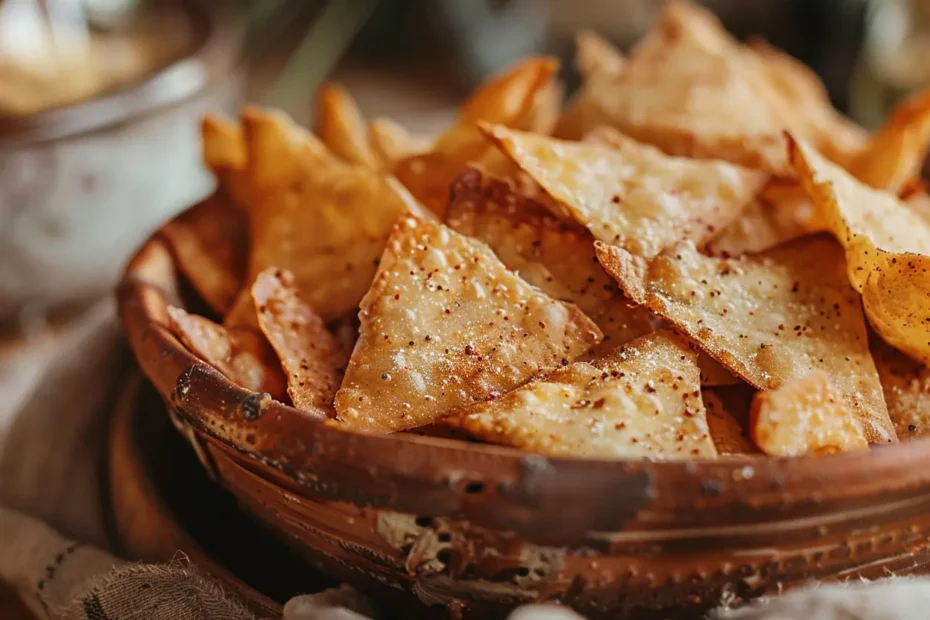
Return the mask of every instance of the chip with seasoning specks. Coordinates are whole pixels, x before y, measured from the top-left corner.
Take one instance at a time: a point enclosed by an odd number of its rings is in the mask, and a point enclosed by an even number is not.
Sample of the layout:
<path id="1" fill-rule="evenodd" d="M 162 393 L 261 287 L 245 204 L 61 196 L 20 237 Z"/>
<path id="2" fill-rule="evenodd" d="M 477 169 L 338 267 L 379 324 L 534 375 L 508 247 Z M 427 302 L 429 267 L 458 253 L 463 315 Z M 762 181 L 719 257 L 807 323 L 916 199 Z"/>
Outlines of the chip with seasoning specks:
<path id="1" fill-rule="evenodd" d="M 443 423 L 459 428 L 483 440 L 550 455 L 592 458 L 646 458 L 658 460 L 713 458 L 718 454 L 710 435 L 700 389 L 696 355 L 682 339 L 670 331 L 660 331 L 635 340 L 592 362 L 579 362 L 552 372 L 497 399 L 478 404 L 443 419 Z"/>
<path id="2" fill-rule="evenodd" d="M 192 353 L 208 363 L 234 383 L 254 392 L 267 392 L 274 398 L 282 400 L 286 394 L 285 380 L 273 351 L 260 333 L 248 328 L 237 328 L 227 329 L 203 317 L 191 314 L 177 307 L 168 306 L 171 330 Z"/>
<path id="3" fill-rule="evenodd" d="M 880 337 L 873 337 L 871 343 L 871 348 L 881 382 L 890 417 L 900 440 L 930 436 L 930 368 L 912 359 L 886 343 Z"/>
<path id="4" fill-rule="evenodd" d="M 655 148 L 618 134 L 613 137 L 611 145 L 591 142 L 570 142 L 496 126 L 481 125 L 486 134 L 554 199 L 559 215 L 585 226 L 597 240 L 621 247 L 638 256 L 654 256 L 665 248 L 687 238 L 702 243 L 732 222 L 760 189 L 767 178 L 764 174 L 721 161 L 701 161 L 667 156 Z"/>
<path id="5" fill-rule="evenodd" d="M 337 160 L 318 140 L 283 116 L 252 109 L 244 117 L 254 199 L 250 221 L 251 245 L 249 264 L 250 282 L 261 271 L 272 266 L 292 271 L 302 298 L 327 322 L 354 310 L 370 285 L 387 238 L 399 215 L 419 207 L 405 190 L 389 177 L 367 167 Z"/>
<path id="6" fill-rule="evenodd" d="M 605 337 L 590 355 L 601 355 L 626 342 L 655 330 L 654 322 L 647 310 L 637 307 L 622 294 L 614 281 L 598 263 L 590 233 L 579 226 L 561 221 L 537 202 L 520 194 L 509 181 L 489 177 L 475 169 L 460 176 L 452 188 L 452 196 L 446 215 L 448 225 L 459 232 L 487 243 L 501 261 L 513 272 L 551 297 L 575 304 L 596 323 Z"/>
<path id="7" fill-rule="evenodd" d="M 498 397 L 539 373 L 567 365 L 599 343 L 603 336 L 595 323 L 573 305 L 552 299 L 508 270 L 487 246 L 425 217 L 409 216 L 400 219 L 387 245 L 372 287 L 360 304 L 360 335 L 335 402 L 338 426 L 349 430 L 378 434 L 424 426 L 451 409 Z"/>
<path id="8" fill-rule="evenodd" d="M 868 449 L 868 442 L 855 415 L 848 406 L 848 401 L 825 372 L 817 371 L 806 377 L 793 379 L 776 390 L 759 392 L 754 399 L 750 419 L 751 434 L 755 443 L 768 455 L 794 457 L 809 455 L 824 455 Z"/>
<path id="9" fill-rule="evenodd" d="M 923 363 L 930 363 L 930 319 L 926 312 L 927 300 L 930 293 L 930 224 L 914 209 L 894 195 L 866 186 L 837 166 L 827 161 L 807 145 L 789 135 L 791 158 L 805 187 L 818 210 L 817 217 L 846 249 L 849 281 L 862 293 L 863 307 L 872 326 L 887 342 Z"/>
<path id="10" fill-rule="evenodd" d="M 736 259 L 711 258 L 698 252 L 692 243 L 683 243 L 648 261 L 615 247 L 598 244 L 598 258 L 630 297 L 669 321 L 740 378 L 760 390 L 776 390 L 793 381 L 802 379 L 817 371 L 825 372 L 859 422 L 870 443 L 890 443 L 897 438 L 886 408 L 877 372 L 869 350 L 867 330 L 858 296 L 846 279 L 842 248 L 826 236 L 807 237 L 755 256 Z"/>
<path id="11" fill-rule="evenodd" d="M 735 455 L 762 454 L 749 437 L 748 425 L 749 409 L 749 400 L 745 404 L 745 409 L 738 409 L 734 407 L 732 398 L 726 400 L 721 396 L 722 390 L 706 389 L 701 392 L 706 412 L 708 428 L 718 454 L 723 455 Z"/>
<path id="12" fill-rule="evenodd" d="M 300 297 L 295 287 L 293 275 L 287 271 L 271 268 L 260 273 L 251 287 L 251 295 L 254 301 L 259 326 L 278 356 L 287 377 L 287 391 L 295 408 L 316 413 L 332 411 L 333 398 L 341 382 L 347 358 L 341 345 L 327 329 L 322 320 Z"/>

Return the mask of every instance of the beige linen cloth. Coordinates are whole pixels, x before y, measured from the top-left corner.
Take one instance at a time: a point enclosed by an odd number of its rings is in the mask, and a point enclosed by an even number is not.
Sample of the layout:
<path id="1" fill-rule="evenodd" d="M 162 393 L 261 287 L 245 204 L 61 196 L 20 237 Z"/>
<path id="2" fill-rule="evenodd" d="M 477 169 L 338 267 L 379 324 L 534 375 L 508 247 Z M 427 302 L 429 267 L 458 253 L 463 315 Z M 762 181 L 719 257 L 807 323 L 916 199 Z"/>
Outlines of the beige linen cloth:
<path id="1" fill-rule="evenodd" d="M 105 466 L 106 416 L 119 369 L 132 359 L 121 337 L 111 301 L 105 301 L 53 336 L 38 337 L 17 354 L 0 357 L 0 580 L 14 586 L 37 617 L 52 620 L 257 620 L 254 615 L 182 559 L 163 565 L 139 564 L 108 554 L 100 480 Z M 756 620 L 910 620 L 930 617 L 930 580 L 890 579 L 879 583 L 815 587 L 736 611 L 719 610 L 711 617 Z M 379 617 L 372 603 L 348 587 L 293 598 L 284 608 L 284 620 L 363 620 Z M 532 605 L 514 611 L 510 620 L 577 620 L 579 616 L 561 607 Z"/>

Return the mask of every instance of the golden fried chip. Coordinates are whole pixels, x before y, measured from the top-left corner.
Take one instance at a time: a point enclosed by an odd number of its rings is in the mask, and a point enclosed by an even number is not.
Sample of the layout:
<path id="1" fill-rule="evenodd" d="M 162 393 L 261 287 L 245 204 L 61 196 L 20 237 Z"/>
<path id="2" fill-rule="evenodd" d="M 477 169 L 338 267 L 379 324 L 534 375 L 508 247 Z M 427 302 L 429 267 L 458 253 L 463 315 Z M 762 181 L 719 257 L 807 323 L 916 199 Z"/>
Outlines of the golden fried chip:
<path id="1" fill-rule="evenodd" d="M 255 304 L 259 326 L 276 352 L 287 377 L 287 391 L 295 407 L 302 410 L 318 412 L 332 411 L 332 402 L 341 381 L 347 358 L 339 343 L 327 329 L 320 317 L 299 298 L 292 274 L 286 271 L 272 268 L 260 273 L 251 288 L 251 294 Z"/>
<path id="2" fill-rule="evenodd" d="M 887 344 L 876 336 L 871 343 L 872 354 L 880 377 L 889 414 L 900 440 L 930 436 L 930 368 L 914 360 Z"/>
<path id="3" fill-rule="evenodd" d="M 407 216 L 399 221 L 387 245 L 371 289 L 362 301 L 360 335 L 335 402 L 340 427 L 367 433 L 383 433 L 426 425 L 448 410 L 498 396 L 535 375 L 568 363 L 587 352 L 601 340 L 600 330 L 576 306 L 551 299 L 507 270 L 488 247 L 425 217 Z"/>
<path id="4" fill-rule="evenodd" d="M 548 135 L 553 131 L 560 116 L 565 92 L 564 84 L 555 80 L 551 80 L 536 93 L 532 105 L 531 116 L 526 128 L 533 132 Z"/>
<path id="5" fill-rule="evenodd" d="M 738 218 L 707 243 L 705 249 L 711 254 L 725 257 L 738 256 L 749 253 L 757 253 L 817 231 L 819 226 L 815 219 L 814 207 L 808 195 L 800 185 L 772 183 L 765 188 L 758 197 L 747 205 Z"/>
<path id="6" fill-rule="evenodd" d="M 221 189 L 192 208 L 164 225 L 159 232 L 166 239 L 180 270 L 204 301 L 220 316 L 225 315 L 232 305 L 242 285 L 245 273 L 247 241 L 247 226 L 244 214 L 234 206 Z"/>
<path id="7" fill-rule="evenodd" d="M 606 75 L 615 74 L 621 71 L 626 61 L 624 54 L 609 42 L 604 39 L 593 30 L 583 30 L 576 35 L 575 39 L 576 51 L 575 64 L 577 69 L 585 81 L 592 79 L 595 75 Z"/>
<path id="8" fill-rule="evenodd" d="M 855 415 L 848 407 L 848 400 L 825 372 L 816 371 L 806 377 L 793 379 L 774 391 L 759 392 L 753 402 L 750 423 L 751 434 L 756 444 L 768 455 L 781 456 L 825 455 L 843 452 L 868 450 L 868 442 Z"/>
<path id="9" fill-rule="evenodd" d="M 248 157 L 242 128 L 234 122 L 219 116 L 208 114 L 201 121 L 202 156 L 205 165 L 217 178 L 221 186 L 231 198 L 237 207 L 247 211 L 249 204 L 249 184 L 246 170 Z"/>
<path id="10" fill-rule="evenodd" d="M 787 118 L 770 92 L 771 87 L 748 68 L 744 52 L 709 12 L 683 3 L 669 3 L 656 26 L 634 49 L 620 70 L 602 79 L 589 80 L 576 97 L 556 133 L 561 137 L 578 139 L 599 125 L 609 125 L 640 141 L 655 145 L 671 155 L 720 159 L 789 176 L 781 132 L 787 125 Z"/>
<path id="11" fill-rule="evenodd" d="M 257 392 L 268 392 L 274 399 L 282 400 L 285 394 L 285 379 L 274 353 L 260 333 L 246 328 L 235 328 L 227 329 L 207 319 L 172 306 L 168 306 L 171 330 L 191 352 L 211 365 L 234 383 L 246 389 Z"/>
<path id="12" fill-rule="evenodd" d="M 505 127 L 482 125 L 484 132 L 553 198 L 561 208 L 561 215 L 587 227 L 598 240 L 622 247 L 637 255 L 650 256 L 683 239 L 692 239 L 700 243 L 731 222 L 765 182 L 766 175 L 721 161 L 702 161 L 667 156 L 657 149 L 617 134 L 611 138 L 612 146 L 591 142 L 577 143 L 511 130 Z"/>
<path id="13" fill-rule="evenodd" d="M 870 188 L 853 178 L 845 171 L 824 159 L 805 144 L 790 137 L 791 159 L 815 205 L 824 228 L 832 232 L 846 249 L 849 281 L 862 293 L 862 303 L 871 324 L 888 343 L 924 363 L 930 362 L 930 321 L 926 312 L 927 298 L 930 287 L 930 224 L 913 209 L 891 194 Z"/>
<path id="14" fill-rule="evenodd" d="M 930 89 L 906 100 L 897 107 L 885 125 L 857 155 L 851 159 L 845 167 L 855 177 L 867 185 L 896 193 L 911 179 L 919 176 L 930 145 Z"/>
<path id="15" fill-rule="evenodd" d="M 598 258 L 629 296 L 675 325 L 730 370 L 758 389 L 775 390 L 822 369 L 844 397 L 845 406 L 861 421 L 865 435 L 873 444 L 895 441 L 894 431 L 886 409 L 877 372 L 868 349 L 868 339 L 859 299 L 846 280 L 842 249 L 830 239 L 823 236 L 804 238 L 757 255 L 740 259 L 719 259 L 701 255 L 689 241 L 668 249 L 649 263 L 621 249 L 598 243 Z"/>
<path id="16" fill-rule="evenodd" d="M 380 169 L 380 164 L 369 142 L 367 128 L 355 101 L 347 91 L 338 84 L 328 83 L 321 86 L 317 94 L 316 118 L 313 128 L 314 133 L 318 136 L 332 153 L 349 163 L 362 165 L 372 169 Z"/>
<path id="17" fill-rule="evenodd" d="M 712 458 L 718 455 L 709 432 L 700 390 L 696 356 L 687 343 L 670 331 L 661 331 L 640 338 L 591 363 L 579 362 L 554 371 L 499 398 L 474 405 L 442 421 L 484 440 L 549 455 L 593 458 L 622 458 L 679 459 Z"/>
<path id="18" fill-rule="evenodd" d="M 837 111 L 833 106 L 826 88 L 819 76 L 811 69 L 795 58 L 761 40 L 752 40 L 747 50 L 750 61 L 756 60 L 761 68 L 760 73 L 768 82 L 777 98 L 776 103 L 788 109 L 792 126 L 809 138 L 829 159 L 845 165 L 864 148 L 868 141 L 868 133 L 854 122 Z M 749 70 L 754 70 L 751 63 Z"/>
<path id="19" fill-rule="evenodd" d="M 383 174 L 363 166 L 344 163 L 332 156 L 310 135 L 283 116 L 252 110 L 243 117 L 250 154 L 250 173 L 255 194 L 251 222 L 250 282 L 261 271 L 270 267 L 279 267 L 293 272 L 302 298 L 326 321 L 354 310 L 370 285 L 387 238 L 395 222 L 401 214 L 416 206 L 404 189 Z"/>
<path id="20" fill-rule="evenodd" d="M 532 57 L 479 86 L 462 107 L 457 122 L 436 140 L 429 152 L 402 159 L 392 171 L 415 197 L 437 214 L 443 215 L 449 196 L 449 186 L 469 162 L 481 161 L 494 150 L 481 135 L 476 126 L 477 121 L 486 121 L 529 130 L 538 119 L 539 94 L 550 86 L 559 65 L 553 58 Z"/>
<path id="21" fill-rule="evenodd" d="M 452 196 L 446 216 L 448 225 L 459 232 L 487 243 L 508 269 L 553 298 L 575 304 L 598 325 L 604 335 L 603 341 L 592 351 L 592 355 L 603 355 L 620 345 L 654 330 L 650 314 L 643 309 L 637 308 L 620 292 L 613 280 L 597 262 L 591 235 L 588 231 L 575 225 L 563 223 L 537 203 L 519 194 L 509 182 L 488 177 L 477 170 L 471 170 L 458 178 L 452 188 Z"/>
<path id="22" fill-rule="evenodd" d="M 368 140 L 382 170 L 392 171 L 399 161 L 428 151 L 431 145 L 429 140 L 423 137 L 411 135 L 403 126 L 388 118 L 379 118 L 370 123 L 368 129 Z"/>
<path id="23" fill-rule="evenodd" d="M 745 411 L 735 412 L 720 396 L 716 390 L 702 390 L 702 397 L 706 412 L 708 427 L 716 449 L 720 455 L 759 454 L 759 450 L 752 441 L 747 430 L 748 426 L 748 401 Z"/>

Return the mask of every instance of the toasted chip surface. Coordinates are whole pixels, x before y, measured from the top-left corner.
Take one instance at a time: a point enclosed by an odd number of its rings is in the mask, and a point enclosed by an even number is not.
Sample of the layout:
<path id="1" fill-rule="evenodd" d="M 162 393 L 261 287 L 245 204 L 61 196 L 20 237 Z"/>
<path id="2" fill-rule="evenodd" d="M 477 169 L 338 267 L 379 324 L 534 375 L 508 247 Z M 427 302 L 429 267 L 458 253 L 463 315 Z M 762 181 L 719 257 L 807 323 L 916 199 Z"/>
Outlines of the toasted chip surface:
<path id="1" fill-rule="evenodd" d="M 821 371 L 816 371 L 807 377 L 792 380 L 776 390 L 758 393 L 754 399 L 750 422 L 751 434 L 756 444 L 767 454 L 774 456 L 826 455 L 841 452 L 868 450 L 868 442 L 855 416 L 848 406 L 848 401 L 827 374 Z"/>
<path id="2" fill-rule="evenodd" d="M 605 338 L 590 354 L 601 355 L 626 342 L 655 330 L 648 311 L 637 307 L 620 292 L 615 282 L 598 263 L 590 233 L 581 227 L 560 221 L 539 203 L 520 194 L 512 183 L 488 177 L 477 170 L 472 170 L 459 177 L 453 186 L 451 199 L 446 216 L 448 225 L 459 232 L 487 243 L 501 261 L 513 272 L 551 297 L 575 304 L 599 326 Z"/>
<path id="3" fill-rule="evenodd" d="M 408 194 L 383 174 L 363 166 L 345 163 L 328 154 L 317 141 L 286 118 L 253 110 L 244 119 L 250 153 L 250 172 L 255 193 L 251 227 L 250 279 L 268 267 L 279 267 L 293 272 L 302 297 L 325 321 L 354 310 L 370 285 L 387 238 L 397 218 L 413 205 Z"/>
<path id="4" fill-rule="evenodd" d="M 746 206 L 737 219 L 707 243 L 706 250 L 711 254 L 721 256 L 738 256 L 748 253 L 757 253 L 816 231 L 819 227 L 814 218 L 814 207 L 805 191 L 798 184 L 792 185 L 770 185 L 755 199 Z"/>
<path id="5" fill-rule="evenodd" d="M 244 210 L 249 209 L 249 180 L 246 172 L 248 156 L 242 126 L 226 118 L 208 113 L 203 119 L 201 125 L 202 154 L 205 166 L 217 177 L 219 182 L 236 206 Z"/>
<path id="6" fill-rule="evenodd" d="M 316 118 L 314 124 L 314 132 L 323 142 L 332 153 L 349 163 L 365 166 L 371 169 L 380 169 L 380 164 L 369 142 L 367 127 L 355 101 L 343 87 L 334 83 L 328 83 L 321 86 L 317 94 Z"/>
<path id="7" fill-rule="evenodd" d="M 706 389 L 701 392 L 706 412 L 708 427 L 716 449 L 719 455 L 759 454 L 761 450 L 750 440 L 748 429 L 748 403 L 745 411 L 736 411 L 714 390 Z"/>
<path id="8" fill-rule="evenodd" d="M 180 308 L 168 306 L 171 329 L 190 351 L 211 365 L 234 383 L 246 389 L 257 392 L 267 392 L 277 399 L 282 399 L 285 393 L 285 380 L 274 354 L 261 334 L 247 328 L 235 328 L 227 329 L 203 317 L 188 313 Z"/>
<path id="9" fill-rule="evenodd" d="M 247 241 L 247 225 L 245 215 L 231 203 L 231 199 L 221 189 L 199 204 L 168 222 L 160 230 L 161 235 L 167 240 L 181 271 L 197 292 L 218 315 L 223 316 L 231 307 L 242 285 L 245 276 Z"/>
<path id="10" fill-rule="evenodd" d="M 610 125 L 637 139 L 657 146 L 667 153 L 683 156 L 721 159 L 782 174 L 788 173 L 781 134 L 788 120 L 765 79 L 755 78 L 756 68 L 749 68 L 743 50 L 729 36 L 710 13 L 683 3 L 669 3 L 655 27 L 633 50 L 625 63 L 606 79 L 591 80 L 585 84 L 568 113 L 572 119 L 560 121 L 559 136 L 576 139 L 600 125 Z"/>
<path id="11" fill-rule="evenodd" d="M 765 182 L 766 175 L 721 161 L 702 161 L 667 156 L 657 149 L 617 134 L 611 146 L 591 142 L 577 143 L 516 131 L 500 126 L 484 126 L 485 133 L 549 194 L 562 207 L 563 215 L 587 227 L 598 240 L 625 248 L 636 255 L 651 256 L 684 238 L 702 242 L 731 222 Z"/>
<path id="12" fill-rule="evenodd" d="M 444 421 L 484 440 L 551 455 L 584 457 L 619 458 L 686 459 L 715 457 L 717 453 L 710 436 L 700 390 L 695 354 L 683 340 L 670 331 L 661 331 L 640 338 L 591 363 L 578 362 L 529 383 L 499 398 L 474 405 Z"/>
<path id="13" fill-rule="evenodd" d="M 555 301 L 507 270 L 489 248 L 425 217 L 407 216 L 399 221 L 387 245 L 371 289 L 362 301 L 360 335 L 335 402 L 340 427 L 367 433 L 382 433 L 427 425 L 448 410 L 498 396 L 540 372 L 566 365 L 599 343 L 602 333 L 576 306 Z"/>
<path id="14" fill-rule="evenodd" d="M 251 294 L 255 304 L 259 326 L 278 356 L 287 377 L 287 391 L 295 408 L 309 411 L 320 412 L 332 411 L 332 402 L 341 381 L 347 358 L 338 341 L 328 330 L 321 319 L 299 296 L 295 286 L 293 275 L 286 271 L 272 268 L 260 273 L 251 287 Z"/>
<path id="15" fill-rule="evenodd" d="M 872 339 L 871 348 L 882 386 L 890 417 L 895 427 L 898 436 L 901 440 L 930 436 L 930 369 L 900 352 L 877 337 Z"/>
<path id="16" fill-rule="evenodd" d="M 897 193 L 910 179 L 918 177 L 930 146 L 930 89 L 903 101 L 894 111 L 882 129 L 845 166 L 851 174 L 866 185 Z"/>
<path id="17" fill-rule="evenodd" d="M 895 434 L 884 403 L 878 375 L 869 352 L 866 327 L 858 297 L 846 280 L 842 249 L 830 239 L 820 236 L 801 239 L 761 254 L 740 259 L 721 259 L 704 256 L 689 243 L 683 243 L 646 262 L 618 248 L 598 243 L 598 259 L 630 297 L 675 325 L 725 366 L 758 389 L 774 390 L 822 369 L 844 397 L 844 403 L 862 424 L 864 433 L 871 443 L 894 442 Z"/>
<path id="18" fill-rule="evenodd" d="M 540 112 L 547 103 L 540 98 L 551 85 L 558 67 L 557 60 L 544 57 L 531 57 L 508 69 L 479 86 L 463 105 L 456 123 L 436 139 L 429 152 L 406 158 L 397 163 L 393 172 L 415 197 L 434 212 L 442 216 L 449 198 L 449 186 L 469 162 L 481 161 L 489 154 L 494 155 L 493 150 L 477 129 L 476 122 L 486 121 L 528 130 L 540 121 Z"/>

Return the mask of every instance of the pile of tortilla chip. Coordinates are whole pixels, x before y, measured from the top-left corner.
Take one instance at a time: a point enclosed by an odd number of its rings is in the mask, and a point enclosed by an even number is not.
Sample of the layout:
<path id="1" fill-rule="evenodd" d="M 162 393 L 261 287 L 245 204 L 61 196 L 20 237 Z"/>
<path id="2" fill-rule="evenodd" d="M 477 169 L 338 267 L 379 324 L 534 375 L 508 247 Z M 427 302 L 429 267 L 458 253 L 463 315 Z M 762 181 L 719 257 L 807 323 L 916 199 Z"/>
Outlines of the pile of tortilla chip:
<path id="1" fill-rule="evenodd" d="M 465 102 L 456 121 L 438 136 L 415 135 L 389 119 L 365 120 L 348 92 L 333 84 L 321 89 L 313 133 L 280 113 L 247 107 L 238 122 L 210 116 L 203 123 L 204 159 L 220 183 L 215 195 L 161 230 L 206 316 L 169 307 L 170 326 L 184 346 L 238 385 L 292 405 L 314 422 L 368 435 L 406 432 L 504 445 L 549 455 L 592 458 L 702 459 L 756 456 L 826 455 L 930 434 L 930 199 L 918 175 L 930 144 L 930 93 L 906 101 L 874 136 L 835 111 L 817 75 L 794 59 L 762 42 L 740 44 L 705 10 L 681 1 L 667 3 L 651 31 L 626 55 L 589 31 L 578 37 L 578 66 L 584 85 L 564 106 L 554 58 L 528 58 L 482 84 Z"/>

